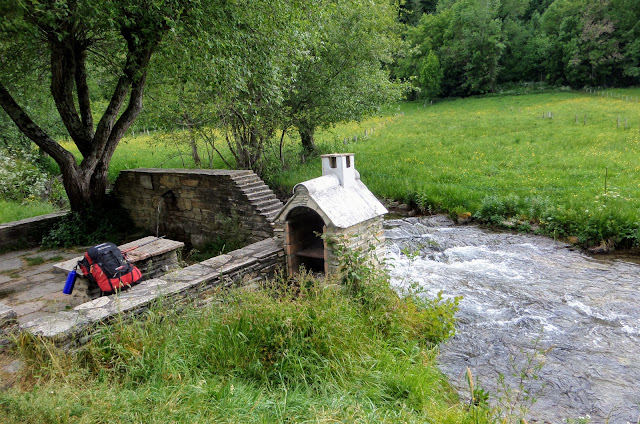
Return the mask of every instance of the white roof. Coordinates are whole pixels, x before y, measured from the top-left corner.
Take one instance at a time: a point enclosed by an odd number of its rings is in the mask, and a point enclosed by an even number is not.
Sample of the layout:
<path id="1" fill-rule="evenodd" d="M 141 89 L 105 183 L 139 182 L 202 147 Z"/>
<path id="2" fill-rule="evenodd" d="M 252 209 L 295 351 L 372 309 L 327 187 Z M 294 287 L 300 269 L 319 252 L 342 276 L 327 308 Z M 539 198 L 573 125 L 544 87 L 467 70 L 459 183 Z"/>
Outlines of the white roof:
<path id="1" fill-rule="evenodd" d="M 294 195 L 275 219 L 279 219 L 283 213 L 287 213 L 290 205 L 295 207 L 300 205 L 295 200 L 298 193 L 307 193 L 309 197 L 331 222 L 335 226 L 341 228 L 347 228 L 357 224 L 387 213 L 387 209 L 382 205 L 365 185 L 357 177 L 354 185 L 346 188 L 340 185 L 339 179 L 334 175 L 326 175 L 297 184 L 294 188 Z"/>

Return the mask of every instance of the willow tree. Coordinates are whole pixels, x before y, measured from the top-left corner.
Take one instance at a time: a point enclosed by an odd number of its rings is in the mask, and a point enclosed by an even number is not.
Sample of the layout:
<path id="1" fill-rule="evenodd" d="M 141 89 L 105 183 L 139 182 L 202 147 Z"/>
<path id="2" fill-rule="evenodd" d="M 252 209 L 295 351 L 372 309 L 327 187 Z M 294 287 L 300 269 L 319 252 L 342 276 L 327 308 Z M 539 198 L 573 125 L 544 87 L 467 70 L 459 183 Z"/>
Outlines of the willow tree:
<path id="1" fill-rule="evenodd" d="M 187 12 L 197 10 L 198 2 L 185 0 L 0 0 L 0 10 L 4 16 L 0 29 L 0 105 L 21 132 L 55 160 L 60 168 L 65 188 L 73 210 L 78 210 L 90 204 L 99 203 L 105 196 L 108 166 L 117 145 L 142 109 L 143 96 L 150 60 L 166 32 L 179 23 Z M 80 161 L 52 137 L 45 127 L 39 125 L 38 118 L 26 100 L 29 93 L 45 86 L 69 135 L 82 157 Z M 95 92 L 110 93 L 104 98 L 99 97 Z M 93 104 L 97 100 L 103 100 L 101 107 Z M 101 116 L 93 115 L 101 108 Z"/>

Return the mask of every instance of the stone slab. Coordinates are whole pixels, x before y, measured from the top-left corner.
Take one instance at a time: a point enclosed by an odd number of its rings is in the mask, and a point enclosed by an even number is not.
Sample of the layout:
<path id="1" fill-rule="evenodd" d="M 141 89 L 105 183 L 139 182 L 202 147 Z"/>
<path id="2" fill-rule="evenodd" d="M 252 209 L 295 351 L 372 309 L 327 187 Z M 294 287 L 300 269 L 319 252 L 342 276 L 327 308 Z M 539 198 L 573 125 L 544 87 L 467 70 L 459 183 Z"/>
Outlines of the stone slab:
<path id="1" fill-rule="evenodd" d="M 224 254 L 209 259 L 202 262 L 201 263 L 201 264 L 211 268 L 214 269 L 218 269 L 228 262 L 232 259 L 232 256 L 228 254 Z"/>
<path id="2" fill-rule="evenodd" d="M 184 243 L 172 240 L 159 238 L 153 236 L 149 236 L 138 240 L 118 246 L 121 251 L 125 251 L 140 246 L 139 248 L 129 251 L 127 255 L 131 263 L 133 263 L 163 254 L 172 251 L 184 248 Z M 57 263 L 53 265 L 54 271 L 57 272 L 67 274 L 76 266 L 77 262 L 81 260 L 84 256 L 79 256 L 72 259 Z M 143 246 L 140 245 L 150 243 Z"/>
<path id="3" fill-rule="evenodd" d="M 215 271 L 212 267 L 206 266 L 202 264 L 195 264 L 188 267 L 165 274 L 162 278 L 163 280 L 171 282 L 185 282 L 190 281 L 213 274 Z"/>
<path id="4" fill-rule="evenodd" d="M 2 257 L 0 263 L 0 272 L 5 272 L 20 269 L 23 265 L 22 259 L 19 257 L 8 258 Z"/>
<path id="5" fill-rule="evenodd" d="M 45 296 L 49 294 L 59 292 L 63 290 L 64 286 L 64 281 L 58 282 L 55 281 L 51 282 L 42 282 L 42 284 L 38 284 L 34 285 L 27 290 L 19 294 L 15 299 L 19 302 L 25 302 L 34 300 Z"/>
<path id="6" fill-rule="evenodd" d="M 36 300 L 38 301 L 27 302 L 11 306 L 14 310 L 18 317 L 24 316 L 38 311 L 45 306 L 45 301 Z"/>
<path id="7" fill-rule="evenodd" d="M 55 314 L 43 316 L 20 326 L 21 330 L 27 331 L 36 336 L 41 336 L 56 341 L 66 339 L 87 326 L 91 321 L 78 311 L 74 310 L 70 311 L 59 312 Z"/>
<path id="8" fill-rule="evenodd" d="M 17 319 L 19 325 L 30 322 L 43 317 L 47 317 L 51 315 L 51 313 L 42 311 L 40 310 L 27 315 L 21 316 L 20 315 Z"/>
<path id="9" fill-rule="evenodd" d="M 10 363 L 2 368 L 5 372 L 12 374 L 16 374 L 17 373 L 22 369 L 23 365 L 22 361 L 15 359 L 17 360 L 14 360 Z"/>

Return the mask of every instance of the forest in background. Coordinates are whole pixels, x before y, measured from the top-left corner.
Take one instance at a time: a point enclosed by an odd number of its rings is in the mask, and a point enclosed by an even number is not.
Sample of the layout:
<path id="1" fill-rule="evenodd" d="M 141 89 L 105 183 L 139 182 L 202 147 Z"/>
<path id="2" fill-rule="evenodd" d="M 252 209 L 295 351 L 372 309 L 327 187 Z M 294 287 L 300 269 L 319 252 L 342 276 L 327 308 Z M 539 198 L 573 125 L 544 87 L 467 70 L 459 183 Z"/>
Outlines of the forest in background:
<path id="1" fill-rule="evenodd" d="M 400 0 L 399 20 L 406 25 L 403 48 L 398 52 L 391 73 L 396 78 L 412 80 L 415 89 L 411 96 L 429 98 L 476 95 L 494 92 L 504 85 L 528 83 L 544 83 L 554 86 L 569 86 L 574 89 L 586 87 L 622 87 L 638 84 L 640 73 L 640 0 Z"/>

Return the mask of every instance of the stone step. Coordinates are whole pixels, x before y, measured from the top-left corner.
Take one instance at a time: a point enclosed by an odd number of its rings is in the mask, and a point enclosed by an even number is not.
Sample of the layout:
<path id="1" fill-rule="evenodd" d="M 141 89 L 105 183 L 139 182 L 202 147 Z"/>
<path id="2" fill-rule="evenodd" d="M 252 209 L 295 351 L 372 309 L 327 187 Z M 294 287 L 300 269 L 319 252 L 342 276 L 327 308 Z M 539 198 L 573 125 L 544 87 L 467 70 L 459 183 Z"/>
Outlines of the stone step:
<path id="1" fill-rule="evenodd" d="M 240 185 L 237 186 L 243 191 L 249 190 L 257 188 L 268 188 L 264 182 L 260 180 L 257 181 L 248 183 Z"/>
<path id="2" fill-rule="evenodd" d="M 262 210 L 268 208 L 272 206 L 277 205 L 282 208 L 283 204 L 277 199 L 265 199 L 267 200 L 257 201 L 253 201 L 252 203 L 258 210 Z"/>
<path id="3" fill-rule="evenodd" d="M 273 211 L 265 213 L 262 215 L 270 222 L 272 222 L 275 218 L 279 212 L 279 210 L 275 210 L 277 211 Z"/>
<path id="4" fill-rule="evenodd" d="M 245 175 L 234 177 L 232 177 L 232 179 L 235 183 L 240 185 L 249 183 L 251 182 L 262 181 L 258 176 L 252 173 L 252 174 Z"/>
<path id="5" fill-rule="evenodd" d="M 265 190 L 269 190 L 269 189 L 265 184 L 261 183 L 262 184 L 257 184 L 249 186 L 241 187 L 240 190 L 243 194 L 247 196 L 255 194 L 260 192 L 264 192 Z"/>
<path id="6" fill-rule="evenodd" d="M 253 203 L 268 200 L 278 200 L 275 194 L 270 190 L 265 190 L 261 192 L 254 192 L 247 195 L 247 199 Z"/>
<path id="7" fill-rule="evenodd" d="M 254 173 L 253 175 L 249 175 L 240 177 L 232 178 L 232 179 L 237 186 L 242 186 L 253 183 L 257 182 L 261 182 L 261 181 Z"/>
<path id="8" fill-rule="evenodd" d="M 261 214 L 265 215 L 264 214 L 275 211 L 277 212 L 282 209 L 283 206 L 281 202 L 278 201 L 277 203 L 271 203 L 271 204 L 259 207 L 258 208 Z"/>

